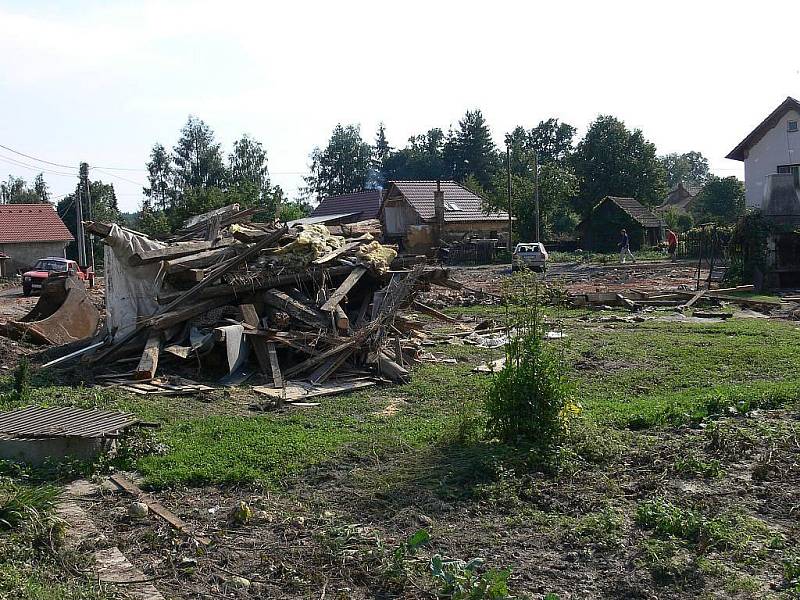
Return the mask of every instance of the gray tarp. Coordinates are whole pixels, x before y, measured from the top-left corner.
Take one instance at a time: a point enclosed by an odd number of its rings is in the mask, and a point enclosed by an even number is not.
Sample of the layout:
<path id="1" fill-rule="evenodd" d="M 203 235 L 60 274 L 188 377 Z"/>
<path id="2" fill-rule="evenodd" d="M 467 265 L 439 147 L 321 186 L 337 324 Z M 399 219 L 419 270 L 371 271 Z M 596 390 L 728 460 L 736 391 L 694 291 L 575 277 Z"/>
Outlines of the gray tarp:
<path id="1" fill-rule="evenodd" d="M 106 320 L 107 329 L 114 337 L 121 336 L 134 329 L 138 318 L 152 315 L 159 307 L 157 300 L 163 281 L 162 263 L 158 262 L 137 266 L 130 266 L 128 260 L 133 254 L 165 247 L 165 244 L 134 233 L 113 224 L 110 233 L 105 239 L 106 245 L 105 252 Z"/>

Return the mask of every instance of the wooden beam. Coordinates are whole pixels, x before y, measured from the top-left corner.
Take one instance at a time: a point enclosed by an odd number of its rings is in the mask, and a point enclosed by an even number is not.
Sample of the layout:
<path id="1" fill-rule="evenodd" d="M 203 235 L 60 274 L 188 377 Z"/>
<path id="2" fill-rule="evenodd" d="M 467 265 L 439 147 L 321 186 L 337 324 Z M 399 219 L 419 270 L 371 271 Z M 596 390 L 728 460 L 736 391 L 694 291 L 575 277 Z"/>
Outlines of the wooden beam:
<path id="1" fill-rule="evenodd" d="M 367 271 L 366 267 L 356 266 L 347 277 L 321 307 L 321 310 L 328 312 L 334 311 L 335 307 L 343 300 L 345 296 L 356 284 Z"/>
<path id="2" fill-rule="evenodd" d="M 278 360 L 275 344 L 274 342 L 267 342 L 266 346 L 268 351 L 269 360 L 273 379 L 273 386 L 276 388 L 283 388 L 283 379 Z"/>
<path id="3" fill-rule="evenodd" d="M 145 326 L 149 325 L 158 330 L 162 330 L 185 321 L 191 318 L 228 303 L 231 299 L 224 297 L 222 298 L 214 298 L 171 311 L 165 312 L 153 317 L 147 318 L 144 323 L 139 326 L 143 330 Z"/>
<path id="4" fill-rule="evenodd" d="M 284 311 L 294 318 L 312 327 L 320 329 L 328 329 L 330 325 L 327 318 L 319 311 L 315 308 L 300 301 L 279 290 L 272 289 L 265 291 L 262 295 L 264 302 L 271 307 Z"/>
<path id="5" fill-rule="evenodd" d="M 346 244 L 339 248 L 332 251 L 327 254 L 312 261 L 312 264 L 317 265 L 322 265 L 354 249 L 372 239 L 372 236 L 365 236 Z"/>
<path id="6" fill-rule="evenodd" d="M 228 246 L 211 249 L 185 256 L 167 260 L 165 265 L 167 273 L 173 273 L 183 271 L 194 268 L 203 268 L 219 264 L 223 261 L 231 258 L 236 255 L 236 247 Z"/>
<path id="7" fill-rule="evenodd" d="M 161 331 L 152 331 L 146 343 L 138 365 L 133 374 L 133 379 L 138 380 L 152 379 L 157 371 L 159 356 L 163 343 Z"/>
<path id="8" fill-rule="evenodd" d="M 702 297 L 708 292 L 704 289 L 699 291 L 688 301 L 684 304 L 678 307 L 680 310 L 687 309 L 691 307 Z"/>
<path id="9" fill-rule="evenodd" d="M 421 312 L 437 319 L 448 323 L 461 324 L 459 320 L 444 314 L 430 306 L 424 304 L 415 300 L 412 303 L 412 307 Z"/>
<path id="10" fill-rule="evenodd" d="M 335 308 L 335 320 L 337 329 L 341 331 L 347 331 L 350 325 L 350 321 L 348 316 L 338 303 Z"/>
<path id="11" fill-rule="evenodd" d="M 209 546 L 212 541 L 208 538 L 197 534 L 191 526 L 172 512 L 167 509 L 152 497 L 141 490 L 136 484 L 119 474 L 113 474 L 109 479 L 117 486 L 147 505 L 150 511 L 165 521 L 175 529 L 195 539 L 201 544 L 205 546 Z"/>
<path id="12" fill-rule="evenodd" d="M 270 362 L 268 358 L 266 344 L 264 340 L 256 336 L 252 336 L 248 338 L 256 354 L 257 360 L 262 374 L 268 375 L 270 371 Z M 253 327 L 258 328 L 260 324 L 260 319 L 253 304 L 241 304 L 240 308 L 245 323 Z"/>

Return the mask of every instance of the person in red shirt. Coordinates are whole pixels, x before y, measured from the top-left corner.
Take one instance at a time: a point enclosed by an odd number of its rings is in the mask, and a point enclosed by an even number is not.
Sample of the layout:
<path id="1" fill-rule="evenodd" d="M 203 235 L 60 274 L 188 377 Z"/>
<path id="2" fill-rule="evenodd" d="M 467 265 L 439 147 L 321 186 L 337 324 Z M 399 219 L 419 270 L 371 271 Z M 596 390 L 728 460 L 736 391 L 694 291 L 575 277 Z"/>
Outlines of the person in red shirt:
<path id="1" fill-rule="evenodd" d="M 678 241 L 676 233 L 669 229 L 667 229 L 667 235 L 668 253 L 672 261 L 675 262 L 676 260 L 676 252 Z"/>

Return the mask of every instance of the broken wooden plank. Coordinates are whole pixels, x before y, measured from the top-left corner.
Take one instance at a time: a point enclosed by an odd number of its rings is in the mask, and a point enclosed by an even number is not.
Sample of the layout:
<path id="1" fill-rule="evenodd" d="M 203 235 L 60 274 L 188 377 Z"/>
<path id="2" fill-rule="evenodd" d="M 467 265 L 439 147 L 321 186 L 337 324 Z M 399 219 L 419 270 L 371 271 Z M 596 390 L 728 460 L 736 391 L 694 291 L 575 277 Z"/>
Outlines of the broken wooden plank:
<path id="1" fill-rule="evenodd" d="M 256 354 L 257 360 L 262 374 L 268 375 L 270 371 L 270 361 L 268 355 L 265 341 L 257 336 L 253 336 L 248 338 Z M 253 304 L 248 303 L 239 305 L 245 323 L 253 327 L 258 328 L 260 324 L 260 319 Z"/>
<path id="2" fill-rule="evenodd" d="M 283 389 L 277 389 L 267 386 L 254 386 L 251 390 L 274 399 L 283 399 L 290 402 L 312 398 L 337 395 L 377 385 L 375 381 L 370 379 L 359 379 L 357 380 L 343 380 L 333 381 L 321 384 L 311 384 L 300 382 L 287 381 Z"/>
<path id="3" fill-rule="evenodd" d="M 366 267 L 356 266 L 347 277 L 327 300 L 320 308 L 323 311 L 330 312 L 334 310 L 336 306 L 343 300 L 345 296 L 356 284 L 367 271 Z"/>
<path id="4" fill-rule="evenodd" d="M 704 289 L 699 291 L 688 301 L 680 306 L 679 305 L 679 310 L 683 310 L 687 309 L 691 307 L 707 293 L 707 290 Z"/>
<path id="5" fill-rule="evenodd" d="M 385 352 L 381 351 L 377 355 L 377 364 L 379 372 L 390 380 L 396 383 L 408 383 L 410 380 L 410 375 L 409 371 L 390 358 Z"/>
<path id="6" fill-rule="evenodd" d="M 459 320 L 444 314 L 433 308 L 418 301 L 414 300 L 411 305 L 415 309 L 437 319 L 448 323 L 461 324 Z"/>
<path id="7" fill-rule="evenodd" d="M 341 247 L 334 250 L 325 255 L 314 260 L 311 264 L 318 265 L 322 265 L 350 251 L 355 249 L 361 245 L 372 239 L 372 236 L 366 235 L 358 239 L 346 244 Z"/>
<path id="8" fill-rule="evenodd" d="M 632 301 L 625 297 L 620 293 L 615 294 L 615 298 L 621 305 L 630 310 L 633 311 L 639 310 L 638 309 L 637 305 Z"/>
<path id="9" fill-rule="evenodd" d="M 212 248 L 212 242 L 206 241 L 199 241 L 195 242 L 186 242 L 133 254 L 129 257 L 128 262 L 131 266 L 138 266 L 146 264 L 188 256 Z"/>
<path id="10" fill-rule="evenodd" d="M 148 379 L 152 379 L 155 375 L 158 366 L 158 362 L 163 342 L 162 331 L 153 331 L 148 338 L 139 363 L 133 374 L 133 378 L 137 380 Z"/>
<path id="11" fill-rule="evenodd" d="M 162 330 L 186 321 L 191 318 L 228 303 L 229 298 L 214 298 L 171 311 L 165 312 L 157 316 L 146 319 L 141 325 L 145 326 L 148 324 L 157 329 Z"/>
<path id="12" fill-rule="evenodd" d="M 215 248 L 199 252 L 173 259 L 167 260 L 165 266 L 167 273 L 171 274 L 195 268 L 204 268 L 217 265 L 235 256 L 237 252 L 242 247 L 230 246 Z"/>
<path id="13" fill-rule="evenodd" d="M 175 529 L 195 539 L 202 545 L 207 546 L 211 543 L 210 539 L 196 533 L 193 527 L 158 502 L 155 498 L 141 490 L 136 484 L 120 474 L 113 474 L 109 479 L 120 488 L 141 502 L 147 504 L 149 510 L 162 519 Z"/>
<path id="14" fill-rule="evenodd" d="M 334 310 L 334 316 L 337 329 L 341 331 L 347 331 L 350 326 L 350 321 L 348 316 L 338 303 Z"/>
<path id="15" fill-rule="evenodd" d="M 272 289 L 264 291 L 262 297 L 265 303 L 274 308 L 284 311 L 294 318 L 312 327 L 320 329 L 327 329 L 330 325 L 328 319 L 319 311 L 314 307 L 306 304 L 298 300 L 279 290 Z"/>
<path id="16" fill-rule="evenodd" d="M 318 367 L 309 375 L 308 379 L 312 384 L 323 383 L 354 353 L 354 348 L 350 348 L 345 351 L 337 355 L 332 356 Z"/>
<path id="17" fill-rule="evenodd" d="M 274 342 L 267 342 L 266 346 L 268 353 L 271 370 L 273 381 L 273 386 L 276 388 L 283 388 L 283 379 L 278 360 L 275 344 Z"/>

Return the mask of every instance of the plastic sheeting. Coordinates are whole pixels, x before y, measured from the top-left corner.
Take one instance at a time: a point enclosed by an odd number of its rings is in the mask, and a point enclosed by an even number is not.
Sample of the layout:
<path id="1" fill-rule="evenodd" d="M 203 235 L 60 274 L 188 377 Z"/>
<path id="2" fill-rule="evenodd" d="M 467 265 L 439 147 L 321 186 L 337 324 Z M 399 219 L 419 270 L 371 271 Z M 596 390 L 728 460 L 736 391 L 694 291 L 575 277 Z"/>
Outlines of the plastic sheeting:
<path id="1" fill-rule="evenodd" d="M 158 262 L 132 267 L 127 260 L 134 254 L 165 247 L 165 244 L 137 234 L 113 224 L 111 230 L 105 239 L 106 245 L 105 249 L 106 325 L 109 332 L 115 337 L 124 335 L 135 328 L 137 319 L 154 314 L 159 307 L 157 300 L 163 281 L 162 263 Z"/>

